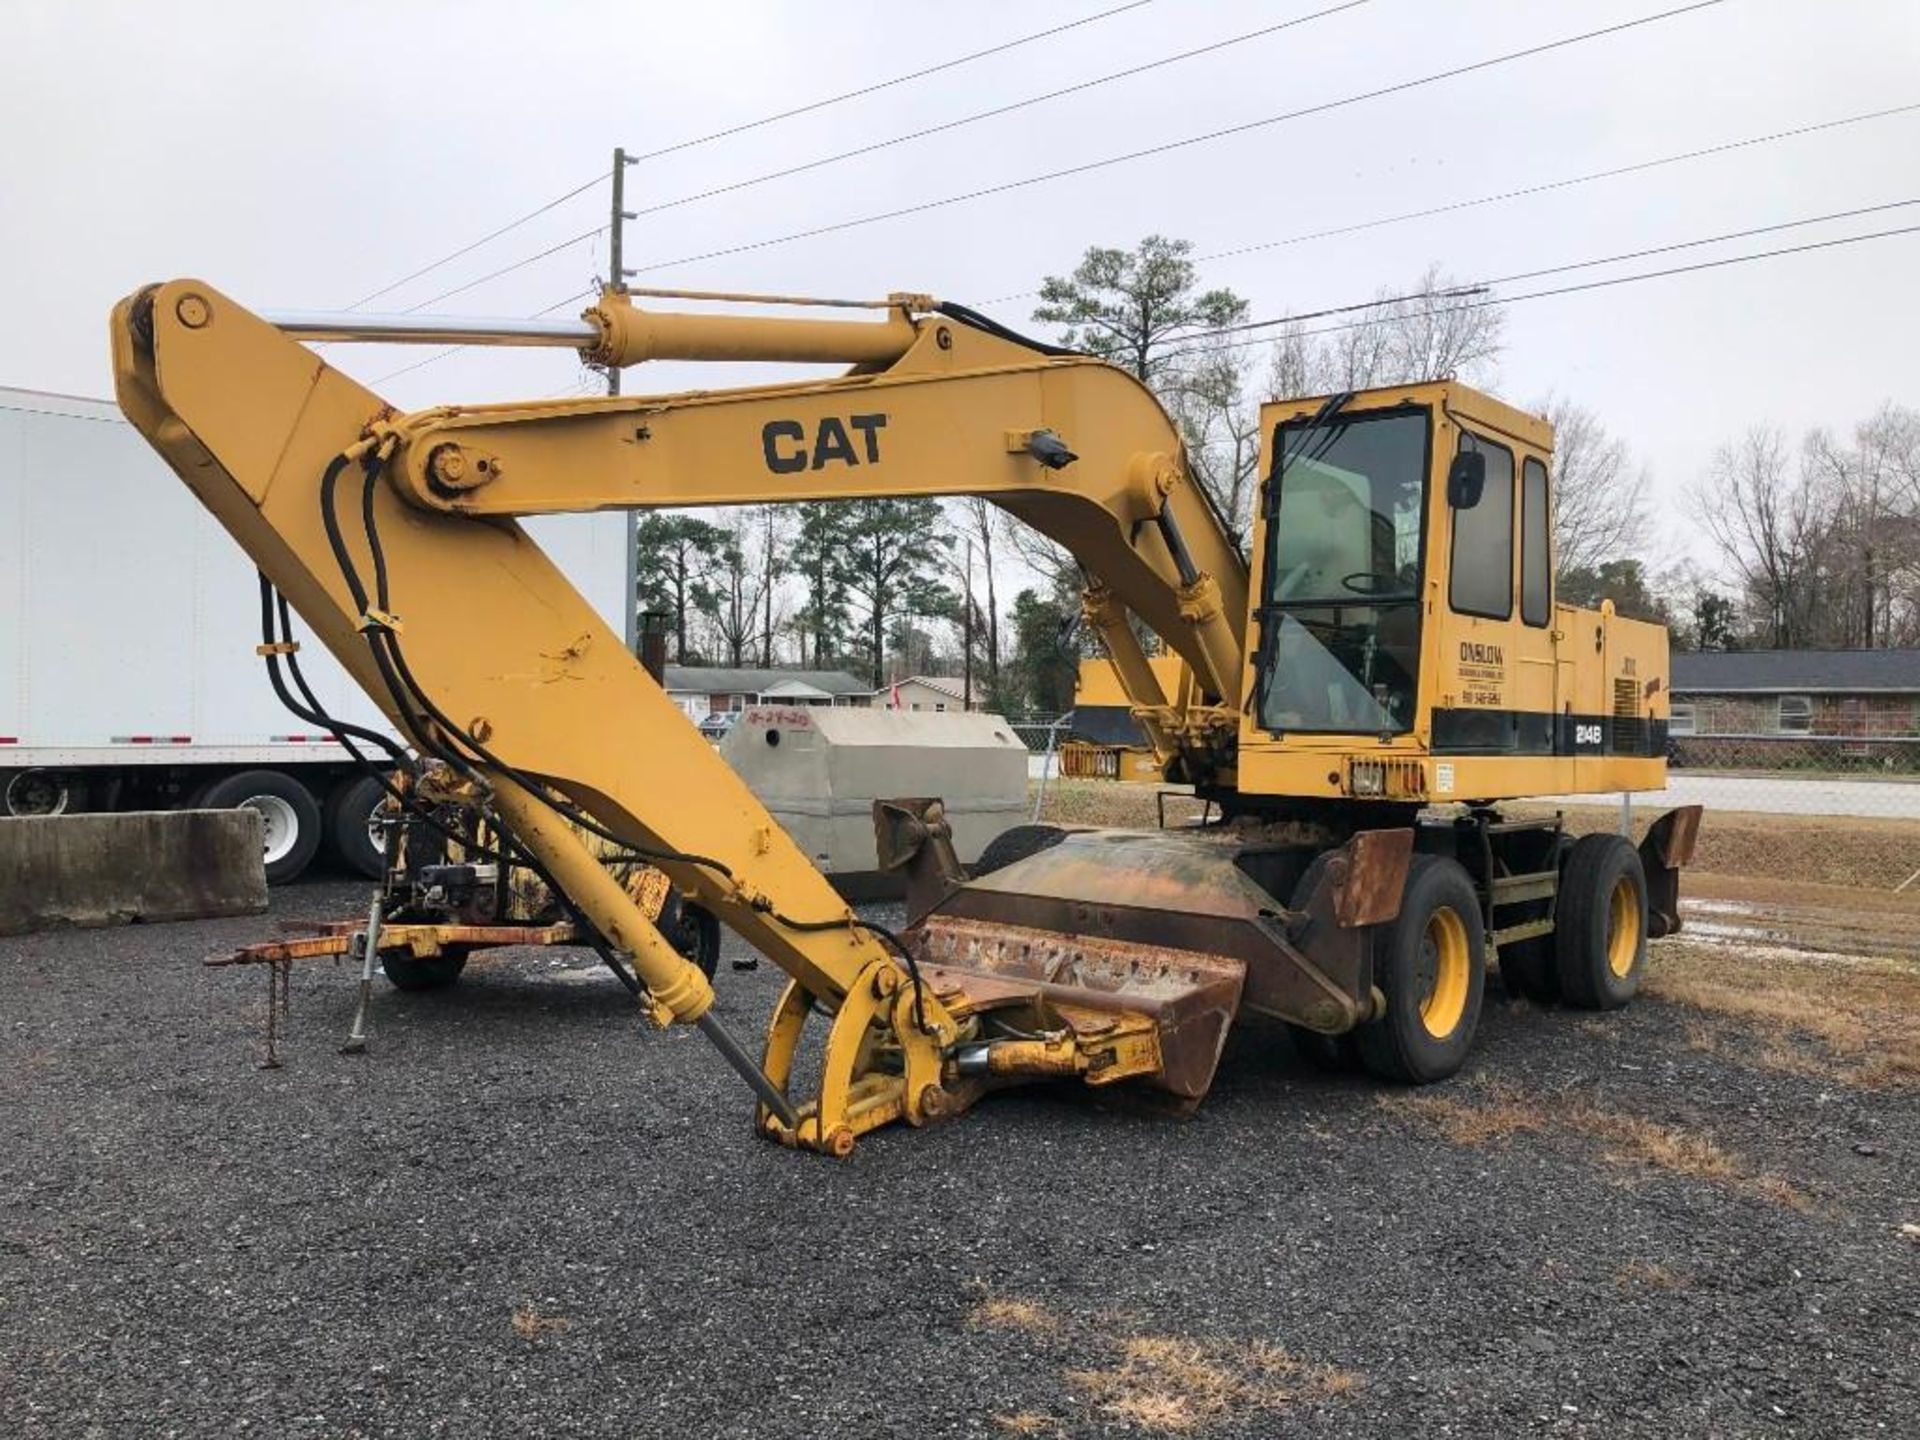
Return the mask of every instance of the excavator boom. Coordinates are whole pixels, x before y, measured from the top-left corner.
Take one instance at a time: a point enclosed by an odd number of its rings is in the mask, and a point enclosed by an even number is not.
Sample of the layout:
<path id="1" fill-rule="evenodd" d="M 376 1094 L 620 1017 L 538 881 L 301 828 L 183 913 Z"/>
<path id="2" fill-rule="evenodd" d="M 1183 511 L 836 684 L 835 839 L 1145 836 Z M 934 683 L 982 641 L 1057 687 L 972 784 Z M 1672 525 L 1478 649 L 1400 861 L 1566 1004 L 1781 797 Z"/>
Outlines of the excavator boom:
<path id="1" fill-rule="evenodd" d="M 857 1133 L 899 1117 L 918 1123 L 958 1110 L 980 1088 L 1029 1075 L 1164 1079 L 1171 1068 L 1194 1097 L 1210 1076 L 1239 975 L 1200 978 L 1186 956 L 1082 955 L 1109 977 L 1081 993 L 1000 968 L 989 978 L 927 956 L 857 918 L 512 517 L 601 508 L 914 494 L 983 494 L 1073 548 L 1121 632 L 1129 609 L 1169 637 L 1230 716 L 1241 673 L 1246 576 L 1238 553 L 1183 470 L 1176 431 L 1143 386 L 1101 362 L 1041 350 L 962 319 L 892 308 L 883 322 L 645 315 L 614 294 L 589 313 L 590 354 L 613 365 L 655 356 L 847 360 L 856 368 L 841 378 L 728 392 L 397 412 L 272 323 L 198 281 L 147 288 L 115 310 L 112 333 L 119 404 L 420 752 L 448 760 L 483 786 L 498 821 L 644 979 L 658 1018 L 702 1025 L 761 1090 L 763 1127 L 786 1142 L 843 1153 Z M 793 977 L 758 1068 L 716 1027 L 706 978 L 673 951 L 566 823 L 571 818 L 633 849 Z M 784 1102 L 802 1026 L 814 1009 L 833 1016 L 820 1095 Z M 1186 1030 L 1186 995 L 1219 1019 L 1201 1030 L 1202 1063 L 1166 1054 Z M 936 809 L 921 836 L 931 856 L 944 844 Z M 1179 724 L 1157 689 L 1140 701 Z"/>

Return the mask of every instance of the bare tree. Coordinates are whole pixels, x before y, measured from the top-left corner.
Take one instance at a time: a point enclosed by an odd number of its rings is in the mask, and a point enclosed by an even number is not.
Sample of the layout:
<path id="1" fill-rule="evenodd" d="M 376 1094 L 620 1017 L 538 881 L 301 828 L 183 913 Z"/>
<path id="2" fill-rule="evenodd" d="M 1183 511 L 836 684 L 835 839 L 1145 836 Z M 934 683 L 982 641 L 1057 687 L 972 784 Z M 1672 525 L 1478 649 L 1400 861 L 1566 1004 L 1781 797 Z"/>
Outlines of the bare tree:
<path id="1" fill-rule="evenodd" d="M 1390 374 L 1383 383 L 1400 383 L 1454 377 L 1470 380 L 1492 370 L 1503 349 L 1505 317 L 1503 307 L 1466 288 L 1431 263 L 1410 293 L 1381 305 L 1380 322 L 1387 332 Z"/>
<path id="2" fill-rule="evenodd" d="M 1554 534 L 1558 574 L 1597 569 L 1602 563 L 1631 553 L 1645 537 L 1649 523 L 1647 470 L 1636 464 L 1625 442 L 1610 434 L 1592 411 L 1562 396 L 1549 396 L 1535 406 L 1553 425 L 1555 437 L 1553 464 Z"/>
<path id="3" fill-rule="evenodd" d="M 1719 448 L 1693 498 L 1694 514 L 1749 598 L 1765 644 L 1786 649 L 1811 643 L 1819 604 L 1820 556 L 1826 545 L 1827 513 L 1817 486 L 1793 471 L 1784 435 L 1768 427 L 1754 427 L 1738 440 Z"/>
<path id="4" fill-rule="evenodd" d="M 974 611 L 973 630 L 985 663 L 982 686 L 986 695 L 997 698 L 1001 692 L 1000 614 L 998 610 L 995 553 L 999 511 L 990 501 L 978 496 L 961 497 L 954 505 L 955 528 L 964 540 L 958 551 L 966 553 L 970 541 L 972 551 L 983 566 L 985 587 L 984 604 L 971 587 L 971 576 L 967 576 L 962 587 L 963 597 L 970 596 Z"/>
<path id="5" fill-rule="evenodd" d="M 1244 348 L 1216 347 L 1189 358 L 1176 381 L 1163 386 L 1163 397 L 1183 439 L 1189 470 L 1224 520 L 1236 545 L 1244 552 L 1251 532 L 1259 449 L 1259 403 L 1248 382 L 1252 358 Z"/>
<path id="6" fill-rule="evenodd" d="M 1297 322 L 1277 332 L 1270 379 L 1275 397 L 1290 398 L 1337 389 L 1359 389 L 1456 377 L 1472 381 L 1488 376 L 1503 350 L 1504 312 L 1501 306 L 1430 265 L 1410 287 L 1381 289 L 1378 301 L 1351 320 L 1317 331 Z"/>

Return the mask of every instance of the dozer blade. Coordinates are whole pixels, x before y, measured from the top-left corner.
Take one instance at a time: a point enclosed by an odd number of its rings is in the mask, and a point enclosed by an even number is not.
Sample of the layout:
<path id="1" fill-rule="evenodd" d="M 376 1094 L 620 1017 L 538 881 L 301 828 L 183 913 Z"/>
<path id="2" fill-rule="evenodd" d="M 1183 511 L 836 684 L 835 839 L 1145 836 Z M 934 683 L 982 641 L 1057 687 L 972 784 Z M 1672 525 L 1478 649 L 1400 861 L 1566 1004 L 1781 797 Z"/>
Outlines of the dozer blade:
<path id="1" fill-rule="evenodd" d="M 1346 1030 L 1372 1013 L 1372 979 L 1367 927 L 1395 916 L 1412 845 L 1410 831 L 1369 831 L 1338 849 L 1291 910 L 1252 877 L 1269 851 L 1251 849 L 1232 832 L 1069 831 L 1057 843 L 975 880 L 960 880 L 936 802 L 900 802 L 880 820 L 883 851 L 912 872 L 921 913 L 906 938 L 920 958 L 966 995 L 961 1011 L 1025 1004 L 1043 1017 L 1090 1013 L 1150 1024 L 1160 1051 L 1153 1068 L 1134 1071 L 1136 1079 L 1195 1102 L 1211 1084 L 1229 1026 L 1241 1005 L 1328 1033 Z M 1295 879 L 1309 857 L 1294 851 Z"/>

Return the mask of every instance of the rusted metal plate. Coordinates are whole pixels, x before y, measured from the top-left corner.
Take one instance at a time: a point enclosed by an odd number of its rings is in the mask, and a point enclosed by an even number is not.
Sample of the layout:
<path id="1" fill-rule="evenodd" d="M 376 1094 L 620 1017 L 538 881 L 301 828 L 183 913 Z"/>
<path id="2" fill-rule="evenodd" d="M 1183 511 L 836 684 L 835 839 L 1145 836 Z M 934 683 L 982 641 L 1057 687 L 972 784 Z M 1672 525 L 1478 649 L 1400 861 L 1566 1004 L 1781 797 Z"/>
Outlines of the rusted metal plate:
<path id="1" fill-rule="evenodd" d="M 1335 886 L 1335 912 L 1339 925 L 1349 928 L 1385 923 L 1398 917 L 1415 838 L 1412 828 L 1363 831 L 1353 836 L 1328 868 L 1343 871 Z"/>
<path id="2" fill-rule="evenodd" d="M 1660 863 L 1671 869 L 1683 868 L 1692 862 L 1704 807 L 1694 805 L 1679 807 L 1669 811 L 1653 823 L 1641 845 L 1644 856 L 1657 857 Z"/>
<path id="3" fill-rule="evenodd" d="M 1701 806 L 1684 806 L 1670 811 L 1655 821 L 1638 847 L 1646 880 L 1649 913 L 1648 926 L 1650 938 L 1661 938 L 1680 932 L 1682 923 L 1678 907 L 1680 870 L 1693 859 L 1702 812 Z"/>

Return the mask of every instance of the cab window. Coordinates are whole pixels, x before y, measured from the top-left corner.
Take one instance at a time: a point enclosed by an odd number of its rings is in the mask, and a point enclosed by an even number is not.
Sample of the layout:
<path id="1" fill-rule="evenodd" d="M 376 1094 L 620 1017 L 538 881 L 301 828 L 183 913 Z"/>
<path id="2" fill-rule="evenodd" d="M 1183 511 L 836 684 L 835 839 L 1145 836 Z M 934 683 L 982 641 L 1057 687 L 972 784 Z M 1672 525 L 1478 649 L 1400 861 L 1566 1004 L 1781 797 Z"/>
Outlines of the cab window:
<path id="1" fill-rule="evenodd" d="M 1449 590 L 1450 608 L 1459 613 L 1502 619 L 1511 618 L 1514 562 L 1514 466 L 1512 452 L 1505 447 L 1462 430 L 1459 446 L 1461 453 L 1477 450 L 1486 456 L 1485 484 L 1479 503 L 1469 509 L 1452 510 L 1453 532 Z"/>
<path id="2" fill-rule="evenodd" d="M 1546 626 L 1551 618 L 1550 512 L 1547 469 L 1540 459 L 1529 457 L 1524 461 L 1522 475 L 1522 560 L 1521 609 L 1524 624 L 1537 627 Z"/>

